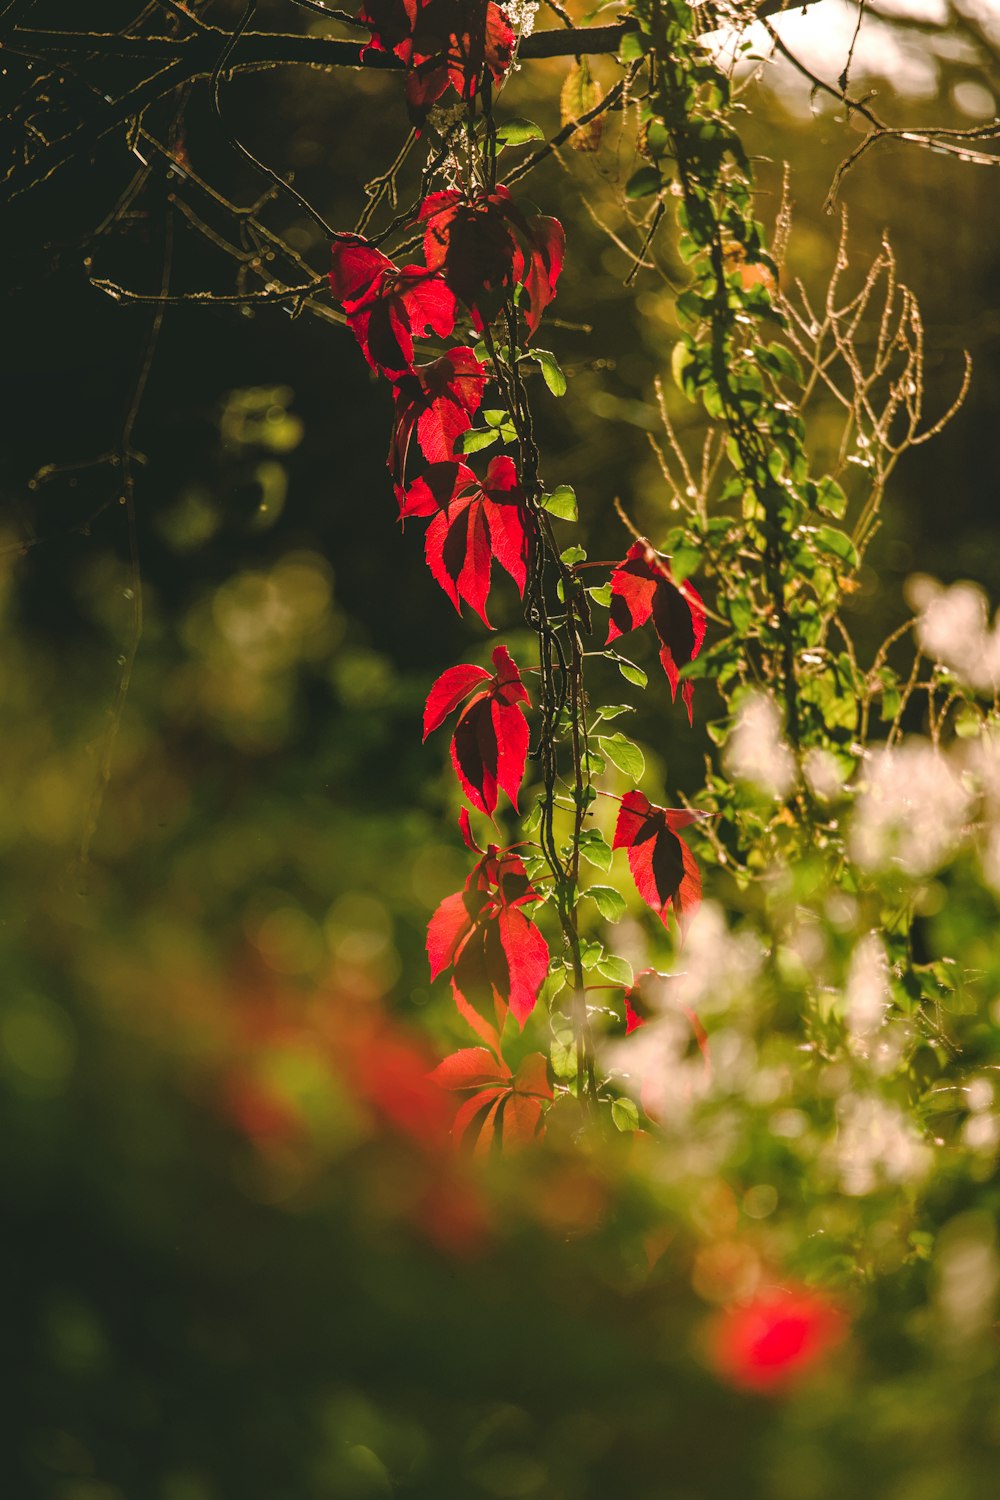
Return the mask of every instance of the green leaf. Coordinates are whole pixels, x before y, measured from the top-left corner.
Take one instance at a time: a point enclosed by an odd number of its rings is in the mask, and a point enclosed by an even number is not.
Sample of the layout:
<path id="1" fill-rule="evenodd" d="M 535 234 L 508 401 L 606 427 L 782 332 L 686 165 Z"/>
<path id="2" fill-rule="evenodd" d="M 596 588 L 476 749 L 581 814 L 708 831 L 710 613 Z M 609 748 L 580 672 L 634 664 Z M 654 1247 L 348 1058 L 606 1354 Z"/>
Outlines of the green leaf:
<path id="1" fill-rule="evenodd" d="M 599 972 L 614 984 L 627 989 L 632 988 L 634 982 L 633 969 L 628 961 L 616 955 L 606 954 L 597 966 Z"/>
<path id="2" fill-rule="evenodd" d="M 606 872 L 610 870 L 613 858 L 613 852 L 603 835 L 598 829 L 591 828 L 582 830 L 579 840 L 579 847 L 581 855 L 592 865 Z"/>
<path id="3" fill-rule="evenodd" d="M 557 518 L 569 521 L 578 521 L 578 509 L 576 495 L 574 489 L 568 485 L 559 485 L 551 492 L 543 496 L 542 505 L 544 510 Z"/>
<path id="4" fill-rule="evenodd" d="M 610 608 L 612 597 L 611 585 L 608 583 L 597 587 L 589 588 L 587 591 L 590 597 L 597 603 L 603 607 Z"/>
<path id="5" fill-rule="evenodd" d="M 541 349 L 533 349 L 527 357 L 536 361 L 540 368 L 545 383 L 552 394 L 558 397 L 564 396 L 567 389 L 567 379 L 554 355 L 549 351 Z"/>
<path id="6" fill-rule="evenodd" d="M 670 567 L 674 578 L 678 583 L 683 581 L 695 573 L 702 563 L 702 553 L 698 548 L 687 546 L 680 546 L 670 554 Z"/>
<path id="7" fill-rule="evenodd" d="M 471 429 L 459 437 L 454 445 L 456 453 L 469 454 L 474 453 L 491 446 L 497 439 L 499 435 L 497 430 Z"/>
<path id="8" fill-rule="evenodd" d="M 592 898 L 595 902 L 602 916 L 609 922 L 619 922 L 626 913 L 626 903 L 624 897 L 615 888 L 604 886 L 589 886 L 583 894 Z"/>
<path id="9" fill-rule="evenodd" d="M 647 674 L 640 668 L 632 663 L 619 659 L 617 663 L 619 671 L 626 680 L 641 688 L 646 688 L 648 681 Z"/>
<path id="10" fill-rule="evenodd" d="M 576 563 L 586 560 L 587 554 L 586 550 L 579 546 L 571 546 L 563 551 L 560 555 L 560 561 L 568 567 L 572 567 Z"/>
<path id="11" fill-rule="evenodd" d="M 847 497 L 840 485 L 829 476 L 825 476 L 816 482 L 816 509 L 836 519 L 842 519 L 847 510 Z"/>
<path id="12" fill-rule="evenodd" d="M 639 1127 L 639 1119 L 638 1108 L 633 1100 L 626 1098 L 619 1098 L 613 1101 L 611 1109 L 613 1123 L 621 1133 L 630 1133 L 636 1131 Z"/>
<path id="13" fill-rule="evenodd" d="M 611 720 L 626 712 L 635 712 L 633 705 L 623 704 L 618 705 L 604 705 L 598 708 L 596 712 L 596 718 L 599 720 Z"/>
<path id="14" fill-rule="evenodd" d="M 544 133 L 538 124 L 528 119 L 518 117 L 505 122 L 498 127 L 496 133 L 496 141 L 499 146 L 515 146 L 534 140 L 544 140 Z"/>
<path id="15" fill-rule="evenodd" d="M 603 944 L 595 940 L 582 942 L 580 951 L 581 963 L 584 969 L 590 970 L 600 965 L 606 956 Z"/>
<path id="16" fill-rule="evenodd" d="M 638 31 L 628 31 L 622 39 L 619 51 L 619 56 L 622 62 L 626 63 L 638 60 L 644 56 L 650 41 Z"/>
<path id="17" fill-rule="evenodd" d="M 858 555 L 853 542 L 847 534 L 834 527 L 825 525 L 817 528 L 814 538 L 816 546 L 825 552 L 839 558 L 853 568 L 858 565 Z"/>
<path id="18" fill-rule="evenodd" d="M 491 428 L 499 428 L 505 423 L 509 421 L 509 413 L 503 409 L 484 409 L 481 414 L 487 424 Z"/>
<path id="19" fill-rule="evenodd" d="M 598 736 L 598 742 L 605 757 L 627 776 L 637 781 L 641 778 L 645 770 L 645 762 L 642 750 L 620 732 L 609 736 Z"/>
<path id="20" fill-rule="evenodd" d="M 652 166 L 644 166 L 634 173 L 629 179 L 625 187 L 625 197 L 631 200 L 639 199 L 657 192 L 661 189 L 662 183 L 661 176 L 658 170 Z"/>

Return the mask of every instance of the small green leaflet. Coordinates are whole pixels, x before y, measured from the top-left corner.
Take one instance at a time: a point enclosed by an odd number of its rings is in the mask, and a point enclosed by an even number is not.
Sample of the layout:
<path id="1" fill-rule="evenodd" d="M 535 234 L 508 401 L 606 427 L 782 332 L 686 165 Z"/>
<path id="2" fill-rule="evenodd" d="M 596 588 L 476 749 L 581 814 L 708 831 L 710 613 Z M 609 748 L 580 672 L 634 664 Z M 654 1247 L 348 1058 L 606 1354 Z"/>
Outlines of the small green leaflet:
<path id="1" fill-rule="evenodd" d="M 534 122 L 525 118 L 518 117 L 501 124 L 496 131 L 496 141 L 499 146 L 516 146 L 534 140 L 544 139 L 544 134 L 540 127 Z"/>
<path id="2" fill-rule="evenodd" d="M 611 1110 L 613 1123 L 620 1132 L 627 1133 L 636 1131 L 639 1127 L 639 1121 L 638 1108 L 633 1100 L 625 1098 L 620 1098 L 613 1101 Z"/>
<path id="3" fill-rule="evenodd" d="M 620 732 L 609 736 L 598 736 L 598 742 L 605 757 L 625 774 L 634 780 L 639 780 L 645 772 L 645 762 L 642 750 Z"/>
<path id="4" fill-rule="evenodd" d="M 574 489 L 568 485 L 560 485 L 550 493 L 543 496 L 542 505 L 545 510 L 556 518 L 571 521 L 578 521 L 578 511 L 576 495 Z"/>
<path id="5" fill-rule="evenodd" d="M 645 688 L 648 682 L 647 673 L 633 663 L 618 659 L 617 664 L 621 675 L 628 681 L 641 688 Z"/>
<path id="6" fill-rule="evenodd" d="M 587 591 L 590 597 L 597 603 L 606 608 L 610 608 L 612 597 L 612 592 L 610 583 L 597 587 L 589 588 Z"/>
<path id="7" fill-rule="evenodd" d="M 683 545 L 678 547 L 670 554 L 670 568 L 676 582 L 680 583 L 694 574 L 700 566 L 702 561 L 702 552 L 697 548 Z"/>
<path id="8" fill-rule="evenodd" d="M 626 989 L 631 989 L 634 983 L 633 970 L 628 961 L 615 955 L 607 954 L 597 965 L 598 971 L 615 985 L 620 985 Z"/>
<path id="9" fill-rule="evenodd" d="M 591 886 L 583 893 L 594 900 L 602 916 L 609 922 L 617 922 L 626 914 L 626 903 L 621 893 L 612 887 L 600 886 Z"/>
<path id="10" fill-rule="evenodd" d="M 596 718 L 599 720 L 611 720 L 626 712 L 635 712 L 634 706 L 627 704 L 620 704 L 616 705 L 603 705 L 597 709 Z"/>
<path id="11" fill-rule="evenodd" d="M 470 454 L 486 448 L 492 445 L 500 435 L 499 430 L 470 429 L 459 437 L 455 444 L 455 451 L 464 454 Z"/>
<path id="12" fill-rule="evenodd" d="M 539 366 L 546 385 L 553 395 L 560 397 L 566 393 L 567 387 L 567 379 L 554 355 L 549 351 L 542 349 L 533 349 L 524 358 L 536 361 Z"/>
<path id="13" fill-rule="evenodd" d="M 587 554 L 584 548 L 577 546 L 571 546 L 563 551 L 560 555 L 560 561 L 565 565 L 570 567 L 579 562 L 586 560 Z"/>
<path id="14" fill-rule="evenodd" d="M 654 166 L 644 166 L 632 175 L 626 184 L 625 191 L 626 197 L 633 200 L 648 196 L 659 191 L 662 185 L 660 173 Z"/>
<path id="15" fill-rule="evenodd" d="M 613 856 L 611 847 L 606 841 L 600 830 L 593 828 L 582 830 L 579 841 L 580 853 L 589 863 L 606 872 L 610 870 Z"/>
<path id="16" fill-rule="evenodd" d="M 581 963 L 584 969 L 589 970 L 601 965 L 606 957 L 603 945 L 597 940 L 581 942 Z"/>

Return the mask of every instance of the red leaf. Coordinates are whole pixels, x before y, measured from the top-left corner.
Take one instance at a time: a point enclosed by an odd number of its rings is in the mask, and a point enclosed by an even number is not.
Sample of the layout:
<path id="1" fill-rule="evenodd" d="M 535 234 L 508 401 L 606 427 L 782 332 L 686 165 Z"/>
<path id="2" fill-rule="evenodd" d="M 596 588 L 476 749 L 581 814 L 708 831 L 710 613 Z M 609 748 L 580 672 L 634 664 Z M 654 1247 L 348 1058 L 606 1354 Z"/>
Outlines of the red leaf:
<path id="1" fill-rule="evenodd" d="M 688 847 L 678 835 L 677 830 L 690 824 L 700 816 L 687 810 L 667 809 L 653 806 L 641 791 L 631 791 L 623 797 L 614 835 L 613 848 L 626 848 L 631 872 L 639 893 L 667 926 L 667 909 L 672 905 L 683 931 L 701 899 L 700 872 Z"/>
<path id="2" fill-rule="evenodd" d="M 371 367 L 397 381 L 413 370 L 413 338 L 431 330 L 444 338 L 453 332 L 456 311 L 454 296 L 443 280 L 421 266 L 398 268 L 359 236 L 339 236 L 332 245 L 333 266 L 329 275 L 334 296 L 342 305 L 364 355 Z"/>
<path id="3" fill-rule="evenodd" d="M 507 1065 L 486 1048 L 474 1047 L 460 1050 L 445 1058 L 430 1074 L 430 1078 L 442 1088 L 455 1091 L 481 1088 L 486 1084 L 509 1080 L 511 1076 Z"/>
<path id="4" fill-rule="evenodd" d="M 424 250 L 428 269 L 441 272 L 452 291 L 468 308 L 478 329 L 493 321 L 518 282 L 523 284 L 525 291 L 523 306 L 530 336 L 536 331 L 545 307 L 553 300 L 564 257 L 564 232 L 557 220 L 541 216 L 526 216 L 515 203 L 508 189 L 501 184 L 493 192 L 464 196 L 457 190 L 446 190 L 430 195 L 421 206 L 420 217 L 425 223 Z"/>
<path id="5" fill-rule="evenodd" d="M 528 536 L 525 526 L 525 509 L 514 463 L 508 456 L 493 459 L 482 484 L 468 466 L 459 462 L 432 465 L 402 496 L 401 516 L 433 516 L 425 541 L 426 559 L 433 576 L 459 611 L 463 601 L 471 605 L 490 629 L 486 608 L 494 557 L 507 570 L 523 595 L 527 572 Z"/>
<path id="6" fill-rule="evenodd" d="M 520 703 L 530 701 L 515 664 L 504 646 L 498 645 L 493 652 L 494 674 L 491 678 L 485 669 L 467 665 L 448 669 L 435 683 L 428 698 L 424 718 L 424 739 L 469 693 L 475 693 L 463 709 L 451 743 L 451 757 L 459 782 L 472 805 L 491 816 L 497 807 L 498 789 L 504 790 L 516 808 L 520 783 L 523 778 L 530 733 Z"/>
<path id="7" fill-rule="evenodd" d="M 430 464 L 442 463 L 452 459 L 457 438 L 470 428 L 473 416 L 481 404 L 488 377 L 486 367 L 477 360 L 471 347 L 461 346 L 447 351 L 444 356 L 428 364 L 416 366 L 412 372 L 401 377 L 395 391 L 395 411 L 388 463 L 397 485 L 403 485 L 407 455 L 414 427 L 422 454 Z"/>
<path id="8" fill-rule="evenodd" d="M 366 0 L 357 18 L 372 31 L 371 50 L 395 52 L 407 68 L 406 95 L 410 115 L 416 124 L 422 124 L 429 107 L 451 87 L 464 100 L 472 100 L 488 78 L 498 84 L 511 63 L 515 36 L 504 13 L 492 0 Z"/>
<path id="9" fill-rule="evenodd" d="M 498 1034 L 510 1009 L 521 1025 L 533 1008 L 550 959 L 544 938 L 521 908 L 540 899 L 529 880 L 522 860 L 509 850 L 501 852 L 491 845 L 470 873 L 465 888 L 442 901 L 429 923 L 427 945 L 432 980 L 446 968 L 452 967 L 452 986 L 459 1010 L 488 1044 L 498 1050 Z M 482 1024 L 484 1016 L 496 1019 L 496 1032 L 491 1019 Z"/>
<path id="10" fill-rule="evenodd" d="M 788 1389 L 843 1341 L 847 1331 L 845 1315 L 825 1297 L 809 1288 L 781 1287 L 762 1292 L 746 1305 L 731 1305 L 714 1323 L 710 1344 L 712 1362 L 720 1375 L 738 1387 L 764 1392 Z"/>
<path id="11" fill-rule="evenodd" d="M 674 697 L 678 686 L 680 668 L 698 656 L 704 638 L 706 618 L 701 598 L 686 580 L 678 583 L 673 579 L 668 562 L 645 541 L 637 541 L 614 570 L 611 581 L 612 594 L 611 615 L 606 644 L 646 623 L 651 616 L 661 644 L 660 658 Z M 693 683 L 685 682 L 681 690 L 691 723 Z"/>
<path id="12" fill-rule="evenodd" d="M 423 723 L 425 740 L 444 720 L 474 689 L 494 680 L 486 669 L 472 664 L 463 664 L 448 669 L 438 678 L 432 687 L 426 702 Z"/>

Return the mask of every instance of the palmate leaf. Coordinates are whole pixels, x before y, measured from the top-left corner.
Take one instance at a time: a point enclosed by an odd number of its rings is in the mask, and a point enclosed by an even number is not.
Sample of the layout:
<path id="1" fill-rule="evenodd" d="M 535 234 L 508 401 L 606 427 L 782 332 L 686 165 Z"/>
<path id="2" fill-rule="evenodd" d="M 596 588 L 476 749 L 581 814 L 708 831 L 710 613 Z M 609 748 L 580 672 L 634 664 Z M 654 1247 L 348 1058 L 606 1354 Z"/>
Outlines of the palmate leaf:
<path id="1" fill-rule="evenodd" d="M 683 931 L 702 898 L 700 873 L 689 848 L 679 836 L 679 830 L 697 821 L 703 814 L 683 809 L 667 809 L 654 806 L 642 792 L 632 791 L 623 796 L 613 839 L 613 849 L 625 848 L 631 872 L 639 894 L 667 926 L 667 911 L 672 907 Z"/>
<path id="2" fill-rule="evenodd" d="M 424 225 L 424 253 L 428 270 L 440 273 L 457 298 L 469 309 L 475 326 L 480 329 L 493 320 L 517 283 L 524 287 L 523 309 L 530 336 L 536 332 L 545 307 L 554 299 L 566 249 L 563 229 L 557 220 L 539 215 L 525 215 L 502 184 L 492 192 L 467 195 L 453 188 L 428 195 L 421 207 L 420 217 Z"/>
<path id="3" fill-rule="evenodd" d="M 371 42 L 362 51 L 362 58 L 367 51 L 392 51 L 406 66 L 406 97 L 410 118 L 420 127 L 431 105 L 451 87 L 465 101 L 473 99 L 487 78 L 498 85 L 511 64 L 515 37 L 506 14 L 491 0 L 366 0 L 356 18 L 371 31 Z"/>
<path id="4" fill-rule="evenodd" d="M 401 376 L 394 390 L 395 410 L 387 463 L 399 493 L 404 485 L 407 457 L 414 429 L 421 454 L 429 464 L 445 463 L 454 457 L 456 441 L 471 427 L 472 417 L 481 405 L 488 378 L 488 371 L 467 345 L 448 350 L 441 358 L 427 364 L 415 366 L 411 373 Z"/>
<path id="5" fill-rule="evenodd" d="M 413 338 L 431 331 L 445 338 L 453 332 L 456 313 L 455 296 L 443 279 L 422 266 L 399 267 L 361 237 L 344 234 L 333 241 L 330 280 L 334 297 L 340 302 L 365 357 L 372 368 L 396 381 L 412 371 L 414 353 Z"/>
<path id="6" fill-rule="evenodd" d="M 529 730 L 520 703 L 531 703 L 517 667 L 504 645 L 498 645 L 493 652 L 494 673 L 468 663 L 449 669 L 436 680 L 427 699 L 424 717 L 424 739 L 464 702 L 451 745 L 451 759 L 463 791 L 473 806 L 491 816 L 497 807 L 498 789 L 504 790 L 515 807 L 527 757 Z"/>
<path id="7" fill-rule="evenodd" d="M 706 618 L 702 601 L 689 582 L 674 580 L 668 561 L 643 540 L 635 542 L 612 573 L 611 616 L 606 644 L 652 620 L 661 644 L 660 658 L 674 697 L 678 687 L 680 669 L 698 655 L 705 635 Z M 693 682 L 684 682 L 681 691 L 690 722 L 692 717 Z"/>
<path id="8" fill-rule="evenodd" d="M 467 1096 L 458 1108 L 452 1128 L 453 1138 L 458 1145 L 470 1137 L 478 1124 L 475 1146 L 476 1154 L 485 1154 L 497 1140 L 506 1148 L 525 1145 L 542 1133 L 544 1102 L 553 1098 L 545 1056 L 537 1053 L 524 1057 L 515 1075 L 500 1057 L 484 1047 L 473 1047 L 460 1050 L 445 1058 L 429 1076 L 441 1088 Z"/>
<path id="9" fill-rule="evenodd" d="M 521 1026 L 533 1009 L 549 965 L 549 951 L 543 935 L 522 908 L 541 899 L 529 879 L 522 860 L 510 850 L 501 851 L 491 844 L 471 871 L 463 890 L 443 899 L 428 926 L 427 949 L 432 981 L 450 968 L 452 988 L 459 1011 L 494 1051 L 499 1051 L 499 1034 L 509 1009 Z M 462 826 L 467 842 L 471 843 L 467 814 Z"/>
<path id="10" fill-rule="evenodd" d="M 459 611 L 464 600 L 491 629 L 486 610 L 494 558 L 509 573 L 523 596 L 527 573 L 528 545 L 523 497 L 513 459 L 503 455 L 492 460 L 482 482 L 468 466 L 457 462 L 434 465 L 408 488 L 401 502 L 401 516 L 433 517 L 426 533 L 425 551 L 430 572 Z"/>

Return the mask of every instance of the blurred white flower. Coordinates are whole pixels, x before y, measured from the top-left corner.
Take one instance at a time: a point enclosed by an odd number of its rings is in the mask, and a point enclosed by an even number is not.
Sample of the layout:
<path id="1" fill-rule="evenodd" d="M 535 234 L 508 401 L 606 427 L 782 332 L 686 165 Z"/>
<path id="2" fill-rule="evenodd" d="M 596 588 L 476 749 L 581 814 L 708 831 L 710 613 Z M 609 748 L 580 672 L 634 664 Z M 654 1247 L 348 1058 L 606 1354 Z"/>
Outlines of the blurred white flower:
<path id="1" fill-rule="evenodd" d="M 763 693 L 753 695 L 744 705 L 729 736 L 724 755 L 724 762 L 728 773 L 735 778 L 751 783 L 775 797 L 784 797 L 793 789 L 796 777 L 795 761 L 791 751 L 781 738 L 782 721 L 779 709 L 772 698 Z"/>
<path id="2" fill-rule="evenodd" d="M 809 751 L 804 764 L 804 772 L 808 785 L 814 796 L 825 801 L 830 801 L 840 795 L 846 780 L 843 770 L 836 757 L 828 751 L 817 748 Z"/>
<path id="3" fill-rule="evenodd" d="M 921 611 L 916 628 L 917 639 L 925 654 L 954 673 L 963 684 L 978 691 L 994 692 L 1000 680 L 1000 625 L 995 620 L 992 629 L 989 625 L 986 595 L 972 583 L 959 583 L 945 589 L 929 578 L 918 576 L 908 582 L 908 598 Z"/>
<path id="4" fill-rule="evenodd" d="M 926 741 L 913 738 L 894 748 L 874 751 L 869 759 L 866 777 L 854 810 L 849 841 L 853 857 L 867 870 L 880 870 L 896 864 L 915 878 L 932 873 L 952 855 L 962 839 L 972 797 L 947 757 Z"/>
<path id="5" fill-rule="evenodd" d="M 920 1136 L 909 1118 L 896 1106 L 876 1096 L 848 1094 L 838 1104 L 838 1133 L 835 1148 L 836 1163 L 843 1191 L 850 1196 L 863 1196 L 884 1187 L 917 1182 L 929 1171 L 932 1155 L 930 1148 Z"/>
<path id="6" fill-rule="evenodd" d="M 883 1026 L 891 998 L 888 963 L 882 942 L 875 933 L 869 933 L 860 940 L 852 954 L 845 992 L 845 1019 L 852 1051 L 863 1057 L 870 1056 L 872 1040 Z"/>

